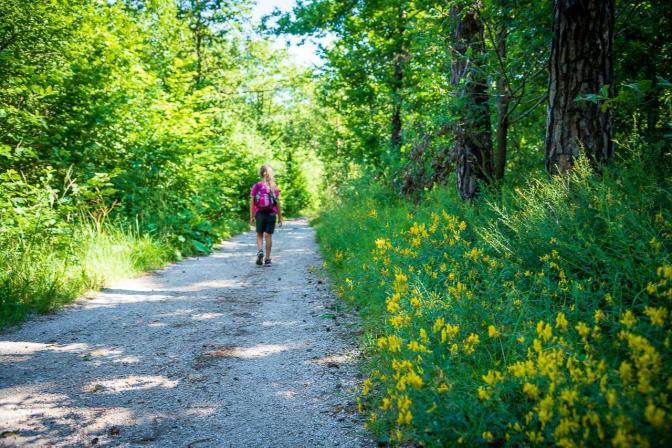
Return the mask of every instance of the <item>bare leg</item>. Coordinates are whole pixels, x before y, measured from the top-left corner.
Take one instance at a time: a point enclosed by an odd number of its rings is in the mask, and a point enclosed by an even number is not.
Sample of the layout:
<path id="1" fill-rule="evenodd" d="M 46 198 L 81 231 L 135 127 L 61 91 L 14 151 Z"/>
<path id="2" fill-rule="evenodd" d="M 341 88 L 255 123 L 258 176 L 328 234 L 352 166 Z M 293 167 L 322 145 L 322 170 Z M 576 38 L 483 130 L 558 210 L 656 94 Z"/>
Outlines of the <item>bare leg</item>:
<path id="1" fill-rule="evenodd" d="M 271 258 L 272 240 L 272 234 L 266 233 L 265 232 L 266 244 L 266 252 L 265 256 L 267 260 Z"/>
<path id="2" fill-rule="evenodd" d="M 258 251 L 261 251 L 263 246 L 263 233 L 257 233 L 257 245 Z"/>

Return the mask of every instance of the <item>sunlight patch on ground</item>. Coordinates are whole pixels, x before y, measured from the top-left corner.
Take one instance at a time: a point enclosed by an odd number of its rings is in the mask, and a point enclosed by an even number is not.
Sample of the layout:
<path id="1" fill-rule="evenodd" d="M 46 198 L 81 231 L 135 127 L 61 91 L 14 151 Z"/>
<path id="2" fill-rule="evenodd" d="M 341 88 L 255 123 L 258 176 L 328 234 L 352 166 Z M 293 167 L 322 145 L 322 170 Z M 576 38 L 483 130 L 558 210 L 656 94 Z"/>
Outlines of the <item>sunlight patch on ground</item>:
<path id="1" fill-rule="evenodd" d="M 192 314 L 192 319 L 195 320 L 207 320 L 212 319 L 223 316 L 225 315 L 222 313 L 210 312 L 212 313 L 201 313 L 193 315 Z"/>
<path id="2" fill-rule="evenodd" d="M 291 390 L 283 390 L 275 393 L 276 396 L 278 396 L 291 399 L 292 398 L 298 394 L 295 391 Z"/>
<path id="3" fill-rule="evenodd" d="M 273 354 L 280 353 L 285 351 L 302 347 L 304 345 L 292 344 L 260 344 L 250 347 L 224 346 L 209 351 L 205 353 L 206 356 L 218 358 L 256 358 L 265 357 Z"/>
<path id="4" fill-rule="evenodd" d="M 296 320 L 291 320 L 293 321 L 263 321 L 261 325 L 265 327 L 288 327 L 295 326 L 300 324 L 300 322 Z"/>
<path id="5" fill-rule="evenodd" d="M 62 345 L 56 344 L 39 343 L 24 341 L 0 341 L 0 360 L 4 362 L 21 362 L 28 361 L 32 355 L 42 352 L 73 353 L 80 353 L 89 348 L 88 344 L 79 343 Z"/>
<path id="6" fill-rule="evenodd" d="M 146 414 L 140 415 L 129 409 L 121 407 L 89 407 L 83 406 L 64 394 L 49 392 L 59 386 L 53 383 L 44 383 L 36 386 L 21 386 L 0 390 L 0 430 L 3 434 L 3 442 L 10 446 L 51 446 L 54 439 L 60 440 L 58 446 L 82 446 L 82 440 L 93 434 L 98 435 L 101 446 L 111 441 L 108 428 L 119 427 L 127 428 L 131 426 L 146 424 L 159 416 Z M 56 432 L 49 422 L 58 420 L 60 429 Z M 17 429 L 31 427 L 30 431 L 17 431 Z"/>
<path id="7" fill-rule="evenodd" d="M 332 354 L 316 359 L 308 361 L 309 363 L 321 365 L 332 366 L 337 366 L 343 364 L 347 364 L 351 363 L 356 362 L 357 356 L 354 352 L 345 352 L 347 353 Z"/>
<path id="8" fill-rule="evenodd" d="M 89 383 L 82 388 L 83 391 L 91 393 L 95 392 L 102 393 L 117 393 L 150 389 L 157 388 L 164 388 L 168 389 L 176 387 L 179 381 L 171 380 L 163 376 L 155 375 L 128 375 L 130 376 L 107 380 L 99 380 Z"/>

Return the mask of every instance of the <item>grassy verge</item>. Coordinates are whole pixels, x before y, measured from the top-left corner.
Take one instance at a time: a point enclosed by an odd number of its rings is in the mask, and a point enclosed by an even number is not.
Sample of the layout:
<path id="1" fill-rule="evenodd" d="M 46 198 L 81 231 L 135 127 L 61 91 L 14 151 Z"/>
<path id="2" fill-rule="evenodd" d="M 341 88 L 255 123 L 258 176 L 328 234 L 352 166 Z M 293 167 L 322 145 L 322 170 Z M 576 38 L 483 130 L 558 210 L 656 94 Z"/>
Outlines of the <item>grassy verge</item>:
<path id="1" fill-rule="evenodd" d="M 338 294 L 359 307 L 366 323 L 367 377 L 359 398 L 359 408 L 368 416 L 368 425 L 381 441 L 397 445 L 412 442 L 427 446 L 531 445 L 588 446 L 668 446 L 672 441 L 672 258 L 672 187 L 669 180 L 648 173 L 644 163 L 632 161 L 615 166 L 598 178 L 582 165 L 568 178 L 559 180 L 533 179 L 523 186 L 490 193 L 476 204 L 462 204 L 451 188 L 432 191 L 417 205 L 397 199 L 392 193 L 363 184 L 345 194 L 341 205 L 322 214 L 316 221 L 319 240 Z"/>
<path id="2" fill-rule="evenodd" d="M 42 229 L 39 235 L 18 235 L 0 240 L 0 327 L 20 322 L 31 312 L 43 313 L 52 311 L 72 301 L 87 291 L 98 289 L 115 280 L 135 276 L 145 271 L 160 268 L 168 262 L 180 258 L 182 254 L 167 240 L 144 234 L 116 225 L 108 225 L 98 231 L 94 225 L 77 223 L 63 224 L 47 233 Z M 243 228 L 239 225 L 231 225 L 225 229 L 219 229 L 221 234 L 226 236 Z"/>

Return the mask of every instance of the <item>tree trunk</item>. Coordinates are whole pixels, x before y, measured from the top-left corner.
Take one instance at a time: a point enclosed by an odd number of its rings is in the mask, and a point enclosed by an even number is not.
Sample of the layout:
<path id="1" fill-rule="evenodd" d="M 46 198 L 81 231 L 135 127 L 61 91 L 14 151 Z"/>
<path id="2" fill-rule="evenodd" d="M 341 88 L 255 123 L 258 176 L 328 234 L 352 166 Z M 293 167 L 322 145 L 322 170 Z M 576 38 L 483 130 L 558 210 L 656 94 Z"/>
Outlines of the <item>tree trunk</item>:
<path id="1" fill-rule="evenodd" d="M 612 111 L 603 109 L 598 102 L 576 99 L 587 94 L 599 94 L 602 88 L 607 88 L 609 97 L 613 97 L 613 70 L 612 59 L 614 16 L 614 0 L 555 0 L 553 34 L 550 64 L 549 95 L 545 149 L 546 169 L 552 175 L 565 173 L 572 167 L 581 147 L 585 149 L 586 154 L 596 168 L 613 155 L 612 130 Z"/>
<path id="2" fill-rule="evenodd" d="M 453 6 L 451 14 L 454 21 L 453 44 L 451 71 L 451 82 L 455 89 L 454 93 L 459 109 L 459 118 L 454 128 L 454 152 L 457 164 L 457 185 L 460 196 L 464 199 L 471 199 L 478 194 L 479 182 L 490 182 L 492 178 L 492 153 L 491 126 L 488 102 L 487 79 L 482 68 L 482 62 L 485 49 L 483 38 L 483 27 L 479 14 L 480 2 L 473 2 L 470 7 Z"/>
<path id="3" fill-rule="evenodd" d="M 498 123 L 496 137 L 496 157 L 494 169 L 494 177 L 497 181 L 501 181 L 504 176 L 507 154 L 507 139 L 509 124 L 509 109 L 510 97 L 505 75 L 504 73 L 500 73 L 497 82 L 497 117 Z M 506 61 L 506 48 L 507 26 L 503 23 L 497 33 L 497 49 L 499 60 Z M 506 68 L 502 66 L 502 71 Z"/>

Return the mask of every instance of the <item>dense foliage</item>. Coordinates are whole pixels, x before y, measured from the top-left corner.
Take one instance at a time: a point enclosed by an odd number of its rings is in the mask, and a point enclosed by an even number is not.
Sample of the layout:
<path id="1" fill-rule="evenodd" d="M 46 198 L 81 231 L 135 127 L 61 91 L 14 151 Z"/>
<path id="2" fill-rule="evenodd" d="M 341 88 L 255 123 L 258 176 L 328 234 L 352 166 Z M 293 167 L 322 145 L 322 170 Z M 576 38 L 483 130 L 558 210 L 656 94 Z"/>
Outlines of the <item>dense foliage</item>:
<path id="1" fill-rule="evenodd" d="M 272 41 L 255 35 L 249 23 L 247 2 L 149 0 L 121 2 L 91 0 L 41 1 L 8 0 L 0 2 L 0 272 L 0 321 L 16 320 L 31 309 L 46 310 L 116 276 L 159 265 L 172 258 L 195 253 L 207 253 L 219 238 L 243 228 L 249 191 L 261 162 L 270 161 L 279 170 L 280 188 L 288 187 L 286 213 L 295 214 L 311 204 L 302 167 L 311 153 L 305 139 L 290 126 L 293 120 L 302 120 L 303 132 L 310 135 L 310 122 L 301 106 L 311 101 L 312 89 L 307 72 L 289 63 L 284 50 L 276 50 Z"/>
<path id="2" fill-rule="evenodd" d="M 326 63 L 322 70 L 321 100 L 339 117 L 332 131 L 338 138 L 319 147 L 324 158 L 342 167 L 351 163 L 381 177 L 395 190 L 413 193 L 453 179 L 456 138 L 455 125 L 475 111 L 462 89 L 480 78 L 487 84 L 487 107 L 492 125 L 493 179 L 523 176 L 543 170 L 548 92 L 548 73 L 553 26 L 554 3 L 579 5 L 592 2 L 516 1 L 485 0 L 470 2 L 460 0 L 438 1 L 361 0 L 353 1 L 317 0 L 299 2 L 291 14 L 278 14 L 276 31 L 301 35 L 328 35 L 335 41 L 323 50 Z M 672 77 L 671 50 L 672 9 L 667 1 L 639 1 L 617 0 L 613 27 L 613 84 L 580 96 L 575 101 L 612 111 L 614 138 L 621 141 L 634 129 L 659 151 L 662 143 L 669 143 L 672 112 L 669 94 Z M 473 78 L 454 79 L 456 32 L 460 17 L 475 13 L 481 28 L 482 52 L 473 47 L 467 51 Z"/>
<path id="3" fill-rule="evenodd" d="M 660 178 L 645 179 L 646 164 L 640 160 L 617 164 L 597 179 L 585 162 L 568 177 L 556 180 L 532 179 L 519 188 L 486 194 L 485 202 L 476 206 L 463 203 L 454 190 L 436 189 L 419 204 L 400 200 L 384 189 L 359 186 L 345 195 L 343 206 L 325 213 L 318 222 L 318 235 L 339 294 L 361 309 L 368 328 L 366 340 L 367 374 L 359 400 L 360 411 L 366 414 L 369 426 L 380 439 L 396 445 L 411 441 L 427 446 L 498 444 L 578 446 L 668 446 L 672 421 L 670 391 L 672 314 L 672 183 Z"/>

